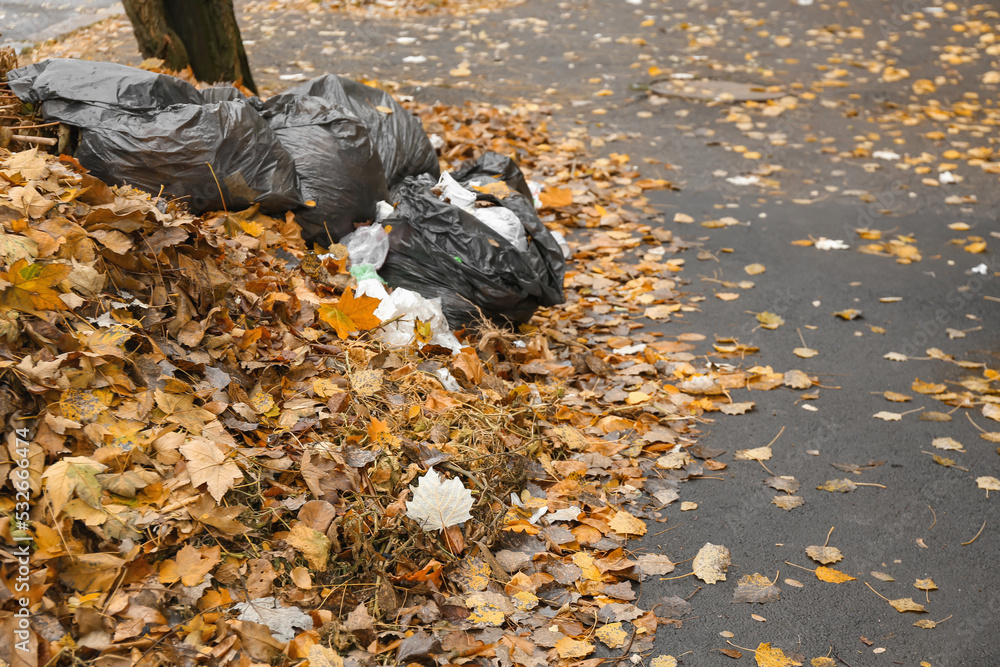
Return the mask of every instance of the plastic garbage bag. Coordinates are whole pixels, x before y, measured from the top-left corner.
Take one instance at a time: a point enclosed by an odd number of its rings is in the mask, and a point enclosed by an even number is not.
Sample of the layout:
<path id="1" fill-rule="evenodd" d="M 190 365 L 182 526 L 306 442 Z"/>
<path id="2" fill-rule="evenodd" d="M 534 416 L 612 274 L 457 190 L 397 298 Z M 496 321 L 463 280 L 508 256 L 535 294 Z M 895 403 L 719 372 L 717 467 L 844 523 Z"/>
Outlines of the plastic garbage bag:
<path id="1" fill-rule="evenodd" d="M 377 202 L 389 198 L 381 161 L 362 122 L 350 111 L 321 97 L 305 95 L 281 94 L 270 98 L 262 106 L 261 113 L 293 160 L 302 201 L 314 203 L 295 209 L 296 221 L 301 225 L 305 240 L 327 244 L 340 239 L 354 230 L 353 223 L 375 219 Z"/>
<path id="2" fill-rule="evenodd" d="M 389 249 L 389 238 L 382 224 L 374 224 L 365 227 L 361 227 L 342 239 L 342 243 L 346 246 L 351 263 L 356 266 L 365 265 L 370 265 L 377 270 L 383 265 Z"/>
<path id="3" fill-rule="evenodd" d="M 477 202 L 490 202 L 508 209 L 515 214 L 522 226 L 525 234 L 540 257 L 545 276 L 540 278 L 547 287 L 548 298 L 558 298 L 552 303 L 561 303 L 565 260 L 558 242 L 538 217 L 533 201 L 534 195 L 520 170 L 511 158 L 489 151 L 475 160 L 464 162 L 452 175 L 466 187 L 488 185 L 502 180 L 512 191 L 502 198 L 477 192 Z"/>
<path id="4" fill-rule="evenodd" d="M 13 70 L 8 73 L 8 81 L 11 91 L 23 101 L 36 104 L 50 100 L 60 100 L 102 105 L 112 108 L 137 112 L 158 110 L 174 104 L 202 104 L 204 100 L 196 88 L 182 79 L 119 64 L 72 59 L 50 59 Z"/>
<path id="5" fill-rule="evenodd" d="M 336 75 L 324 75 L 285 91 L 289 94 L 318 96 L 348 109 L 356 115 L 367 128 L 382 162 L 386 181 L 391 188 L 407 176 L 429 173 L 436 179 L 439 174 L 437 155 L 419 119 L 412 115 L 395 101 L 388 93 Z"/>
<path id="6" fill-rule="evenodd" d="M 136 114 L 110 109 L 88 107 L 76 158 L 97 177 L 109 183 L 133 185 L 155 195 L 164 192 L 184 199 L 195 213 L 223 209 L 238 210 L 256 203 L 266 212 L 280 213 L 301 206 L 293 161 L 265 120 L 245 100 L 203 105 L 178 105 L 159 112 Z M 53 100 L 43 104 L 44 116 L 76 126 L 81 118 L 75 104 Z M 97 112 L 99 121 L 92 119 Z"/>
<path id="7" fill-rule="evenodd" d="M 475 216 L 485 224 L 508 240 L 514 247 L 523 252 L 527 250 L 527 239 L 521 222 L 513 212 L 502 207 L 494 207 L 478 208 L 474 206 L 477 199 L 477 193 L 465 187 L 456 181 L 449 172 L 443 172 L 435 188 L 435 192 L 440 191 L 439 197 Z"/>
<path id="8" fill-rule="evenodd" d="M 432 333 L 428 343 L 451 350 L 456 355 L 463 348 L 449 327 L 449 322 L 442 311 L 441 301 L 437 299 L 428 299 L 416 292 L 402 288 L 396 288 L 392 293 L 384 297 L 374 313 L 384 324 L 375 335 L 385 344 L 395 346 L 408 346 L 415 341 L 415 319 L 419 319 L 422 323 L 429 325 Z M 365 289 L 375 289 L 373 285 L 364 285 Z M 362 284 L 359 283 L 357 294 L 362 292 Z M 376 293 L 365 291 L 371 296 L 376 296 Z M 384 294 L 384 288 L 378 286 Z"/>
<path id="9" fill-rule="evenodd" d="M 391 226 L 390 251 L 379 273 L 389 285 L 410 289 L 430 298 L 440 297 L 443 311 L 452 327 L 457 328 L 478 319 L 480 311 L 488 318 L 499 323 L 519 323 L 527 321 L 538 307 L 563 303 L 564 257 L 559 245 L 535 214 L 530 192 L 519 169 L 511 160 L 496 154 L 485 154 L 475 161 L 464 165 L 454 173 L 457 181 L 492 183 L 503 180 L 510 190 L 502 199 L 476 191 L 477 201 L 486 201 L 513 211 L 524 230 L 528 249 L 520 251 L 500 234 L 465 210 L 440 200 L 430 190 L 436 183 L 430 176 L 410 177 L 392 191 L 392 200 L 397 206 L 394 215 L 385 222 Z"/>
<path id="10" fill-rule="evenodd" d="M 471 212 L 478 219 L 503 237 L 521 252 L 527 252 L 528 243 L 524 227 L 516 215 L 510 210 L 497 205 L 496 207 L 474 208 Z"/>
<path id="11" fill-rule="evenodd" d="M 265 212 L 280 213 L 301 206 L 293 160 L 254 105 L 260 101 L 240 95 L 208 104 L 196 88 L 176 78 L 111 63 L 70 60 L 50 60 L 9 72 L 10 87 L 22 100 L 40 103 L 43 116 L 81 129 L 76 158 L 97 177 L 114 184 L 128 183 L 156 195 L 162 192 L 184 198 L 195 213 L 225 208 L 238 209 L 258 203 Z M 212 99 L 230 97 L 227 93 L 212 93 Z"/>

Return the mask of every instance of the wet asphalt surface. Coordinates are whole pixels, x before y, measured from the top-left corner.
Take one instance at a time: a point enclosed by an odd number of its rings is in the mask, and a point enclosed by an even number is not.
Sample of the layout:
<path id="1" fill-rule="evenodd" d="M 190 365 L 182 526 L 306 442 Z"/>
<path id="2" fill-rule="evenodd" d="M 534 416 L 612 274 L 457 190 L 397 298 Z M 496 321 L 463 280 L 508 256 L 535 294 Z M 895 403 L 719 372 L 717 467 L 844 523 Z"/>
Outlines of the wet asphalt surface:
<path id="1" fill-rule="evenodd" d="M 733 400 L 754 400 L 757 408 L 742 416 L 707 415 L 700 444 L 727 450 L 722 478 L 690 481 L 681 485 L 681 500 L 698 502 L 698 509 L 682 513 L 675 502 L 639 546 L 683 562 L 707 542 L 728 546 L 733 562 L 727 581 L 707 586 L 691 577 L 643 583 L 637 605 L 647 608 L 666 595 L 689 598 L 694 610 L 681 629 L 661 628 L 656 653 L 672 654 L 688 665 L 728 665 L 733 660 L 715 650 L 735 646 L 754 648 L 763 641 L 808 659 L 828 654 L 849 667 L 913 665 L 989 667 L 1000 663 L 999 498 L 976 487 L 975 477 L 1000 474 L 997 446 L 981 439 L 964 412 L 988 430 L 998 430 L 976 410 L 957 410 L 950 422 L 919 421 L 915 412 L 893 423 L 872 418 L 879 410 L 952 409 L 909 389 L 915 379 L 952 384 L 981 373 L 938 360 L 888 361 L 888 351 L 922 358 L 927 348 L 1000 368 L 1000 301 L 1000 266 L 997 176 L 959 163 L 960 184 L 931 186 L 917 173 L 871 157 L 871 150 L 895 150 L 904 157 L 929 153 L 935 166 L 955 141 L 987 146 L 996 141 L 995 125 L 948 134 L 953 121 L 899 122 L 899 112 L 934 97 L 945 108 L 973 97 L 993 109 L 998 87 L 981 83 L 982 73 L 996 67 L 997 55 L 984 52 L 957 66 L 942 60 L 941 53 L 976 44 L 976 38 L 951 26 L 971 20 L 1000 23 L 965 2 L 914 18 L 919 2 L 845 2 L 805 6 L 770 0 L 714 3 L 540 2 L 459 17 L 348 19 L 316 2 L 305 11 L 262 15 L 254 3 L 237 3 L 257 84 L 271 92 L 323 72 L 398 81 L 420 100 L 508 102 L 522 97 L 560 106 L 552 121 L 565 127 L 583 123 L 608 141 L 604 149 L 671 164 L 643 166 L 643 176 L 670 178 L 681 190 L 650 193 L 661 223 L 706 253 L 686 252 L 685 292 L 706 296 L 697 313 L 660 325 L 665 334 L 702 333 L 704 352 L 715 337 L 734 337 L 761 350 L 734 365 L 770 365 L 779 372 L 797 368 L 820 378 L 819 399 L 804 402 L 796 390 L 733 391 Z M 783 86 L 790 92 L 816 91 L 813 81 L 844 80 L 848 85 L 825 87 L 777 119 L 754 114 L 742 129 L 725 120 L 734 105 L 670 98 L 653 101 L 643 90 L 653 65 L 664 71 Z M 770 503 L 776 492 L 763 484 L 770 475 L 757 461 L 731 461 L 732 451 L 766 445 L 784 427 L 767 469 L 797 478 L 805 505 L 786 512 Z M 913 235 L 924 259 L 908 265 L 857 252 L 859 226 Z M 846 557 L 832 566 L 858 579 L 834 585 L 788 563 L 813 568 L 804 548 L 822 544 L 833 526 L 831 541 Z M 737 578 L 756 572 L 778 580 L 782 600 L 762 605 L 731 604 Z M 874 59 L 911 70 L 904 85 L 889 85 L 864 69 Z M 701 279 L 747 280 L 743 267 L 755 261 L 767 266 L 750 290 L 729 289 Z M 930 614 L 898 613 L 865 585 L 892 599 L 910 597 L 926 605 Z M 826 480 L 846 477 L 876 485 L 841 494 L 814 489 Z M 789 243 L 812 236 L 844 240 L 852 249 L 824 251 Z M 951 240 L 975 234 L 988 240 L 988 252 L 972 255 Z M 753 313 L 767 310 L 782 316 L 787 324 L 773 331 L 758 329 Z M 946 435 L 964 444 L 966 452 L 933 451 L 931 440 Z M 915 98 L 909 84 L 923 77 L 938 84 L 936 93 Z M 773 183 L 743 186 L 725 179 L 756 172 Z M 741 225 L 709 230 L 699 222 L 732 215 Z M 936 465 L 927 450 L 955 458 L 967 471 Z M 885 461 L 856 475 L 833 468 L 831 463 L 865 464 Z M 801 345 L 797 329 L 818 356 L 800 360 L 791 351 Z M 914 396 L 908 403 L 891 403 L 874 393 L 890 390 Z M 912 582 L 929 576 L 940 588 L 926 597 Z M 862 310 L 862 318 L 845 322 L 831 314 L 848 307 Z M 944 623 L 930 631 L 912 626 L 921 616 Z M 727 302 L 712 298 L 716 291 L 739 291 L 740 299 Z M 976 203 L 946 204 L 947 196 L 976 197 Z M 694 217 L 693 225 L 671 222 L 678 211 Z M 449 70 L 466 64 L 470 77 L 449 77 Z M 946 227 L 959 220 L 973 228 L 960 234 Z M 875 580 L 870 571 L 890 573 L 896 582 Z M 976 329 L 954 340 L 945 329 Z M 775 34 L 792 38 L 789 47 L 776 47 Z M 762 154 L 748 161 L 735 146 Z M 407 57 L 425 56 L 424 63 L 403 63 Z M 970 270 L 985 262 L 985 276 Z M 138 60 L 124 51 L 116 60 Z M 828 77 L 839 66 L 849 74 Z M 682 563 L 672 576 L 691 571 Z"/>

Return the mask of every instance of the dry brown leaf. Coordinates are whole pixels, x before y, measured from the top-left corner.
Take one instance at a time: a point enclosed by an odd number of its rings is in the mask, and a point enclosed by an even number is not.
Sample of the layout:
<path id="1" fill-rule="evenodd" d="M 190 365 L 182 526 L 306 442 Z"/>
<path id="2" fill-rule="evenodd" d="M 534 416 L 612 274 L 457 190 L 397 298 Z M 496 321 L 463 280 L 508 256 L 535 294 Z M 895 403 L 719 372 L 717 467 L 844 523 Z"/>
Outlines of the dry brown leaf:
<path id="1" fill-rule="evenodd" d="M 843 559 L 843 555 L 840 550 L 834 547 L 824 546 L 808 546 L 806 550 L 807 555 L 813 560 L 825 565 L 835 563 Z"/>
<path id="2" fill-rule="evenodd" d="M 848 479 L 839 479 L 835 480 L 829 480 L 817 487 L 818 490 L 824 490 L 832 492 L 839 492 L 844 493 L 852 491 L 858 488 L 854 482 Z"/>
<path id="3" fill-rule="evenodd" d="M 236 462 L 228 459 L 226 454 L 213 442 L 203 437 L 192 437 L 184 444 L 180 446 L 179 450 L 187 460 L 187 468 L 192 485 L 196 487 L 205 484 L 209 492 L 216 501 L 220 502 L 225 493 L 234 487 L 236 482 L 244 478 L 242 471 Z"/>
<path id="4" fill-rule="evenodd" d="M 617 649 L 623 647 L 626 643 L 629 636 L 620 622 L 616 622 L 607 624 L 595 631 L 595 636 L 610 649 Z"/>
<path id="5" fill-rule="evenodd" d="M 310 527 L 301 522 L 294 525 L 285 538 L 285 542 L 300 552 L 307 561 L 311 569 L 321 572 L 325 572 L 330 553 L 331 542 L 325 534 Z"/>
<path id="6" fill-rule="evenodd" d="M 932 443 L 934 447 L 938 449 L 965 452 L 964 448 L 962 444 L 950 437 L 941 437 L 933 439 Z"/>
<path id="7" fill-rule="evenodd" d="M 784 319 L 775 313 L 764 311 L 756 315 L 757 320 L 759 321 L 762 328 L 771 330 L 776 329 L 786 323 Z"/>
<path id="8" fill-rule="evenodd" d="M 780 600 L 780 589 L 768 578 L 758 573 L 748 575 L 744 575 L 738 582 L 733 598 L 733 603 L 765 603 Z"/>
<path id="9" fill-rule="evenodd" d="M 751 401 L 743 402 L 724 404 L 719 406 L 719 410 L 725 414 L 730 415 L 741 415 L 746 413 L 753 409 L 755 402 Z"/>
<path id="10" fill-rule="evenodd" d="M 908 597 L 893 600 L 889 600 L 889 602 L 895 609 L 901 613 L 909 612 L 924 613 L 928 612 L 922 604 L 917 603 Z"/>
<path id="11" fill-rule="evenodd" d="M 585 657 L 595 650 L 595 645 L 590 642 L 572 639 L 571 637 L 564 637 L 556 642 L 555 648 L 560 658 L 566 660 Z"/>
<path id="12" fill-rule="evenodd" d="M 743 450 L 737 450 L 734 455 L 734 460 L 749 460 L 764 461 L 769 460 L 772 456 L 772 451 L 769 445 L 755 448 Z"/>
<path id="13" fill-rule="evenodd" d="M 814 385 L 810 377 L 802 371 L 794 369 L 785 372 L 784 377 L 783 384 L 788 387 L 796 389 L 808 389 Z"/>
<path id="14" fill-rule="evenodd" d="M 791 495 L 785 495 L 781 496 L 775 496 L 771 502 L 780 508 L 787 511 L 798 507 L 804 504 L 804 500 L 802 497 Z"/>
<path id="15" fill-rule="evenodd" d="M 611 529 L 622 535 L 626 535 L 643 536 L 647 531 L 647 527 L 644 521 L 625 511 L 618 511 L 608 524 Z"/>
<path id="16" fill-rule="evenodd" d="M 977 487 L 987 491 L 1000 491 L 1000 479 L 992 476 L 981 476 L 976 479 Z"/>

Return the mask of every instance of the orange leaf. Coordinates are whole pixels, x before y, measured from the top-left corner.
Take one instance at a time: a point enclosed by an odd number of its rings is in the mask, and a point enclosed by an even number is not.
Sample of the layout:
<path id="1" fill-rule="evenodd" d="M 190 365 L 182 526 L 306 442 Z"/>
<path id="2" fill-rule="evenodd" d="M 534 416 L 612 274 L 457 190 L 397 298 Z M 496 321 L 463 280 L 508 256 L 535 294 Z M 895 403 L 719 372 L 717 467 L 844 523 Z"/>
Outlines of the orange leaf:
<path id="1" fill-rule="evenodd" d="M 508 196 L 513 192 L 505 182 L 500 181 L 479 186 L 472 186 L 472 189 L 481 193 L 494 196 L 501 200 Z"/>
<path id="2" fill-rule="evenodd" d="M 318 313 L 319 317 L 336 331 L 340 339 L 347 339 L 350 333 L 359 330 L 367 331 L 377 327 L 381 324 L 381 320 L 373 314 L 380 303 L 378 299 L 367 296 L 355 298 L 352 290 L 347 288 L 336 306 L 328 304 L 320 306 Z"/>
<path id="3" fill-rule="evenodd" d="M 370 443 L 378 445 L 398 446 L 400 442 L 398 437 L 392 434 L 387 421 L 380 420 L 373 416 L 367 430 Z"/>
<path id="4" fill-rule="evenodd" d="M 68 276 L 72 269 L 69 265 L 60 263 L 44 265 L 36 263 L 29 264 L 26 259 L 19 259 L 3 277 L 11 284 L 0 296 L 0 305 L 16 310 L 32 313 L 42 310 L 62 310 L 68 308 L 53 287 Z"/>
<path id="5" fill-rule="evenodd" d="M 545 207 L 555 208 L 568 206 L 573 203 L 572 193 L 569 189 L 563 188 L 548 188 L 539 193 L 539 199 Z"/>

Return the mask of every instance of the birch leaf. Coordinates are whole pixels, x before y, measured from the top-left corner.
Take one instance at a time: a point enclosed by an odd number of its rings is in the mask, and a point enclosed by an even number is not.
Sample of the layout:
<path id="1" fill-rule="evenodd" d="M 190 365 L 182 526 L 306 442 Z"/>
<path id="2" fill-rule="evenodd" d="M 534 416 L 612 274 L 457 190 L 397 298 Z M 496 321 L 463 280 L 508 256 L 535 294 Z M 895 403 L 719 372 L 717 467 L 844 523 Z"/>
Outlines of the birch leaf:
<path id="1" fill-rule="evenodd" d="M 821 546 L 809 546 L 806 550 L 807 555 L 812 559 L 824 565 L 835 563 L 843 559 L 843 555 L 840 550 L 835 547 Z"/>
<path id="2" fill-rule="evenodd" d="M 853 577 L 835 569 L 823 566 L 821 566 L 816 569 L 815 573 L 818 579 L 826 582 L 839 584 L 856 579 Z"/>
<path id="3" fill-rule="evenodd" d="M 730 552 L 725 546 L 706 543 L 695 556 L 692 567 L 695 576 L 709 584 L 713 584 L 726 580 L 726 569 L 731 563 L 731 557 Z"/>
<path id="4" fill-rule="evenodd" d="M 909 611 L 920 613 L 927 613 L 925 607 L 909 598 L 894 599 L 888 601 L 895 609 L 901 613 Z"/>
<path id="5" fill-rule="evenodd" d="M 456 478 L 443 480 L 434 469 L 430 468 L 427 473 L 418 479 L 418 485 L 409 487 L 413 493 L 413 500 L 406 503 L 406 513 L 408 517 L 418 522 L 425 531 L 436 530 L 443 530 L 451 526 L 460 524 L 472 518 L 470 512 L 474 502 L 471 492 Z"/>

